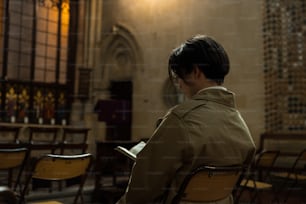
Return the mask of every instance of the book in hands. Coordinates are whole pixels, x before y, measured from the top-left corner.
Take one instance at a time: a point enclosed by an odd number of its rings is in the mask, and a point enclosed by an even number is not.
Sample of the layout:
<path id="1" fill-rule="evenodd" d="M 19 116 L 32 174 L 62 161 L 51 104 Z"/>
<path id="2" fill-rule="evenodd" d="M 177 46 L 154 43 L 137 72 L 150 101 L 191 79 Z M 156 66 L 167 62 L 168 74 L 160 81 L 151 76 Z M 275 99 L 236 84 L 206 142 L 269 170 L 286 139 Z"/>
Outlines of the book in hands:
<path id="1" fill-rule="evenodd" d="M 116 147 L 115 150 L 125 155 L 131 159 L 135 161 L 138 153 L 141 151 L 146 144 L 146 143 L 142 141 L 136 144 L 136 145 L 129 149 L 124 148 L 126 147 L 118 146 Z"/>

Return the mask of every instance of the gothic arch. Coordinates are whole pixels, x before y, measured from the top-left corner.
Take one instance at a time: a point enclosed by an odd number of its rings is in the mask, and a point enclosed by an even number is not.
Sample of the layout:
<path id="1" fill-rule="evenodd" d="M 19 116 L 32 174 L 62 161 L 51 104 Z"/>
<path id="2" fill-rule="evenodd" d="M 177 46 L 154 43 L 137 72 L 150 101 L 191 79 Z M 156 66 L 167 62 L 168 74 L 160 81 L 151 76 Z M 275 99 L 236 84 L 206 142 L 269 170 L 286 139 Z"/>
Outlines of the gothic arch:
<path id="1" fill-rule="evenodd" d="M 131 32 L 124 26 L 118 24 L 113 26 L 111 32 L 106 35 L 105 36 L 102 41 L 102 45 L 101 50 L 99 54 L 100 62 L 100 72 L 99 77 L 101 80 L 100 89 L 101 87 L 107 88 L 111 80 L 116 80 L 120 81 L 127 80 L 133 81 L 135 75 L 139 69 L 139 65 L 143 64 L 142 63 L 142 53 L 138 44 L 135 38 Z"/>

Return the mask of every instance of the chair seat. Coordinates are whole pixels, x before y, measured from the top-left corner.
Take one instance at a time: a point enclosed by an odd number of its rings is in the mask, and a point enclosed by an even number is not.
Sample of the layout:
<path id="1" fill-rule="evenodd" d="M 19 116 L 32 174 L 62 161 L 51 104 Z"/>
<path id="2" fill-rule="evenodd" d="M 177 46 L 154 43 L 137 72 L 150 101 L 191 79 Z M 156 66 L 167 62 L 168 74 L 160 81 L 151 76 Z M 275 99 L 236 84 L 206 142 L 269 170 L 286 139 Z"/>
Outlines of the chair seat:
<path id="1" fill-rule="evenodd" d="M 21 203 L 26 203 L 26 197 L 30 186 L 30 182 L 34 179 L 39 179 L 43 181 L 61 181 L 68 180 L 76 178 L 80 178 L 79 182 L 77 183 L 78 187 L 73 203 L 76 204 L 79 199 L 83 202 L 83 188 L 92 160 L 92 155 L 88 153 L 84 154 L 76 155 L 61 155 L 49 154 L 40 156 L 35 162 L 32 166 L 32 170 L 28 173 L 21 195 Z M 61 201 L 44 201 L 40 202 L 32 202 L 38 204 L 61 204 Z"/>
<path id="2" fill-rule="evenodd" d="M 30 204 L 64 204 L 64 203 L 56 201 L 41 201 L 43 202 L 39 202 L 29 203 Z"/>
<path id="3" fill-rule="evenodd" d="M 295 180 L 294 179 L 302 180 L 306 180 L 306 175 L 301 174 L 297 174 L 291 173 L 290 174 L 286 172 L 283 172 L 279 173 L 274 173 L 271 175 L 283 178 L 287 178 Z"/>
<path id="4" fill-rule="evenodd" d="M 0 165 L 0 169 L 1 173 L 5 172 L 5 174 L 1 175 L 1 180 L 3 176 L 7 181 L 6 185 L 11 188 L 14 192 L 20 184 L 21 178 L 22 173 L 25 166 L 26 161 L 28 157 L 28 149 L 26 148 L 12 148 L 9 146 L 1 146 L 6 148 L 0 148 L 0 156 L 1 160 Z"/>
<path id="5" fill-rule="evenodd" d="M 263 182 L 250 180 L 244 179 L 242 180 L 240 185 L 243 186 L 250 188 L 254 188 L 256 187 L 258 189 L 265 189 L 272 188 L 272 184 L 267 183 Z"/>
<path id="6" fill-rule="evenodd" d="M 178 204 L 182 202 L 207 203 L 224 200 L 232 195 L 232 192 L 235 187 L 240 176 L 242 170 L 242 166 L 208 166 L 204 165 L 194 169 L 187 175 L 185 177 L 178 191 L 176 196 L 172 199 L 172 204 Z"/>

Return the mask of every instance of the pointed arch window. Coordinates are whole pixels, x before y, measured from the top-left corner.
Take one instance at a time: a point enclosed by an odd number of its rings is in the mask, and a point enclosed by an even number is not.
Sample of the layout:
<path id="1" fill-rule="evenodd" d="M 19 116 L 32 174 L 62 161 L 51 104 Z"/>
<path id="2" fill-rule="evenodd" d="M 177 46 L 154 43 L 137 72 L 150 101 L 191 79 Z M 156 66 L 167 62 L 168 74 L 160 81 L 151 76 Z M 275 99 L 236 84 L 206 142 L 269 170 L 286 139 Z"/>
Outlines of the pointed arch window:
<path id="1" fill-rule="evenodd" d="M 71 9 L 69 0 L 30 0 L 16 1 L 4 0 L 0 6 L 0 46 L 4 49 L 0 49 L 0 75 L 1 97 L 0 101 L 1 107 L 1 121 L 10 121 L 10 117 L 15 117 L 17 121 L 22 122 L 26 116 L 32 122 L 37 122 L 39 118 L 43 118 L 47 124 L 51 119 L 55 119 L 59 124 L 62 119 L 68 118 L 69 108 L 70 107 L 67 94 L 69 89 L 68 69 L 69 59 L 68 58 L 70 18 Z"/>

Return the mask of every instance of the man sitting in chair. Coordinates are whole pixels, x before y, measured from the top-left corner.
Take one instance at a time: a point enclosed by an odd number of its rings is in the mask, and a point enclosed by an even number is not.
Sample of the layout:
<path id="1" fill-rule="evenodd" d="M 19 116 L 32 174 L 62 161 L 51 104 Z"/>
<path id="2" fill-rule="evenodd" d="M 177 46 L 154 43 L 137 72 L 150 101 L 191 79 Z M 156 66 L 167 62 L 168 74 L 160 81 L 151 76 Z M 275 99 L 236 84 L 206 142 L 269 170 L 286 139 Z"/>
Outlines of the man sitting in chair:
<path id="1" fill-rule="evenodd" d="M 120 204 L 126 204 L 171 203 L 186 174 L 196 167 L 204 164 L 217 166 L 238 165 L 245 163 L 249 155 L 253 155 L 255 151 L 255 146 L 247 126 L 235 106 L 234 94 L 222 86 L 225 77 L 229 71 L 229 61 L 227 53 L 221 45 L 212 38 L 204 35 L 198 35 L 188 40 L 178 47 L 174 49 L 169 59 L 169 65 L 168 69 L 170 78 L 180 89 L 188 99 L 182 103 L 174 107 L 164 116 L 162 121 L 149 140 L 146 145 L 138 154 L 132 170 L 129 183 L 125 193 L 117 203 Z M 232 195 L 215 203 L 233 203 Z"/>

